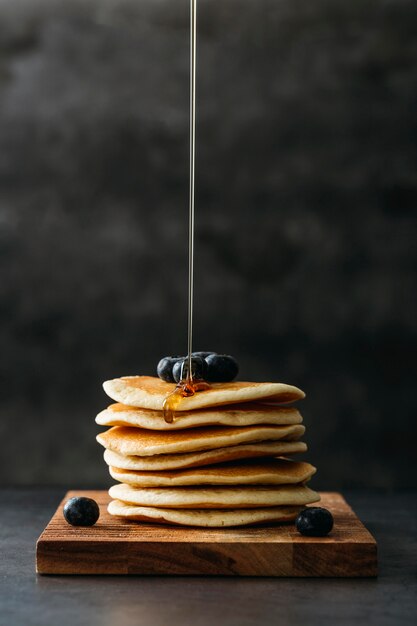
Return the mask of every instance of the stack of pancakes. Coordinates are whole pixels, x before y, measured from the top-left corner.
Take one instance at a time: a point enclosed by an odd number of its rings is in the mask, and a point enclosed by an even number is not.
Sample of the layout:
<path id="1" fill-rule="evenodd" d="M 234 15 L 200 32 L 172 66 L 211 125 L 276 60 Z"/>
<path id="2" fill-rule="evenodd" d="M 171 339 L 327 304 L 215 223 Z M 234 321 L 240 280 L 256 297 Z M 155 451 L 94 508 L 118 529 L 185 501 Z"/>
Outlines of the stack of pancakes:
<path id="1" fill-rule="evenodd" d="M 317 469 L 308 463 L 292 461 L 282 457 L 305 451 L 307 447 L 300 439 L 305 431 L 300 413 L 289 404 L 304 397 L 304 393 L 296 387 L 280 383 L 252 383 L 246 382 L 214 383 L 207 389 L 180 401 L 173 424 L 164 421 L 163 406 L 166 396 L 174 390 L 174 385 L 153 377 L 135 376 L 106 381 L 103 385 L 106 392 L 115 402 L 97 416 L 96 423 L 112 427 L 96 437 L 105 448 L 104 458 L 109 467 L 111 476 L 120 483 L 112 487 L 109 492 L 113 499 L 109 506 L 109 513 L 134 520 L 207 527 L 225 527 L 271 522 L 292 521 L 305 505 L 319 500 L 319 495 L 305 485 Z"/>

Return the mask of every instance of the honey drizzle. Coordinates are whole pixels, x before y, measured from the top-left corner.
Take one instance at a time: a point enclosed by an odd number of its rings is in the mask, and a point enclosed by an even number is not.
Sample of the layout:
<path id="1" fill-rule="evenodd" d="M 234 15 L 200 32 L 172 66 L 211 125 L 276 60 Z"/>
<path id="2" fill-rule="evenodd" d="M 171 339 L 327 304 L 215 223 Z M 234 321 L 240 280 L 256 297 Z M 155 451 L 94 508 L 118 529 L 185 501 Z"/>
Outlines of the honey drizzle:
<path id="1" fill-rule="evenodd" d="M 197 392 L 210 388 L 209 384 L 202 380 L 198 381 L 188 378 L 179 382 L 175 388 L 165 399 L 163 405 L 163 412 L 165 423 L 173 423 L 176 415 L 175 412 L 184 397 L 189 397 L 193 395 Z"/>
<path id="2" fill-rule="evenodd" d="M 197 0 L 190 0 L 190 109 L 189 148 L 190 153 L 189 162 L 189 230 L 188 245 L 189 249 L 188 280 L 188 352 L 187 356 L 188 364 L 188 375 L 186 379 L 180 381 L 174 390 L 165 399 L 163 405 L 163 413 L 166 423 L 173 423 L 175 416 L 175 412 L 184 397 L 192 396 L 197 392 L 209 388 L 208 384 L 203 381 L 193 380 L 191 363 L 192 353 L 193 319 L 194 260 L 194 226 L 195 204 L 195 139 L 196 117 L 196 40 L 197 36 L 196 19 Z"/>
<path id="3" fill-rule="evenodd" d="M 188 296 L 188 370 L 191 384 L 192 382 L 192 371 L 191 364 L 192 348 L 193 326 L 193 301 L 194 279 L 194 235 L 195 197 L 195 148 L 196 114 L 196 39 L 197 35 L 196 26 L 196 18 L 197 0 L 190 0 L 190 117 L 189 140 L 189 231 L 188 245 L 189 249 Z"/>

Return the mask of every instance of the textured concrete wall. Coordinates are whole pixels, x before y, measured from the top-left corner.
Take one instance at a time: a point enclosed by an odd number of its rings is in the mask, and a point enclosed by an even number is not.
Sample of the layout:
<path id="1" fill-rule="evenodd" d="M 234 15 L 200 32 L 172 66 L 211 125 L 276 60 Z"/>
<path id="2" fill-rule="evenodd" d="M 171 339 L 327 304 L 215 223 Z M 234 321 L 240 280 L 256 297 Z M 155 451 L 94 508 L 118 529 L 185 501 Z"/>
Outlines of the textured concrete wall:
<path id="1" fill-rule="evenodd" d="M 309 458 L 320 470 L 314 485 L 325 488 L 361 485 L 391 487 L 411 486 L 415 443 L 417 308 L 415 284 L 417 89 L 416 3 L 412 0 L 262 0 L 199 0 L 198 127 L 195 348 L 233 353 L 241 364 L 242 378 L 284 380 L 302 386 L 309 396 L 302 407 L 308 429 Z M 100 381 L 121 374 L 152 372 L 160 355 L 184 352 L 186 343 L 188 120 L 188 6 L 186 0 L 26 0 L 6 0 L 0 3 L 0 316 L 2 387 L 0 433 L 2 482 L 97 485 L 108 481 L 95 436 L 94 416 L 106 403 Z"/>

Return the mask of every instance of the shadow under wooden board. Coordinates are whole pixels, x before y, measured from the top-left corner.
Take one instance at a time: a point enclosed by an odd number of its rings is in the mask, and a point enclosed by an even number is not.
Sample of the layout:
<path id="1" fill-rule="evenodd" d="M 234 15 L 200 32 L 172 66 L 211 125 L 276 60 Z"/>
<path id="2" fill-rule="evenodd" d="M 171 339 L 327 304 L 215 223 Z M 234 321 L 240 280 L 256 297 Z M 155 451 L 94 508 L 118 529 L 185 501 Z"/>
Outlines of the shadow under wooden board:
<path id="1" fill-rule="evenodd" d="M 335 523 L 332 533 L 326 538 L 304 537 L 297 532 L 293 523 L 289 524 L 222 529 L 205 529 L 129 522 L 109 515 L 106 508 L 110 498 L 106 491 L 69 491 L 37 542 L 36 562 L 38 574 L 209 575 L 299 577 L 373 577 L 377 575 L 377 546 L 375 540 L 339 493 L 321 493 L 321 506 L 328 508 L 334 515 Z M 69 498 L 77 495 L 94 498 L 100 506 L 101 517 L 94 527 L 73 527 L 67 524 L 62 514 L 63 504 Z"/>

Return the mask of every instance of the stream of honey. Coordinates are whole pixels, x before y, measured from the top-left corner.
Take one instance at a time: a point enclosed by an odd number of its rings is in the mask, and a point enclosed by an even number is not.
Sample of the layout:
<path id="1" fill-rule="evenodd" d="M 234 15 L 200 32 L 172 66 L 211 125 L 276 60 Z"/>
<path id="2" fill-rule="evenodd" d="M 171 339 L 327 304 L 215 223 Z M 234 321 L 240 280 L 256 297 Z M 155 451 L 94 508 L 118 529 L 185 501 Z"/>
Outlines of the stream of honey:
<path id="1" fill-rule="evenodd" d="M 197 0 L 190 0 L 190 116 L 189 139 L 189 208 L 188 255 L 188 324 L 187 349 L 188 371 L 186 379 L 181 379 L 172 393 L 168 395 L 164 402 L 163 408 L 164 418 L 167 423 L 173 423 L 175 416 L 175 412 L 184 397 L 193 396 L 196 392 L 210 387 L 203 381 L 193 380 L 191 363 L 192 353 L 193 325 L 193 302 L 194 280 L 194 227 L 195 205 L 195 141 L 196 119 L 196 62 L 197 40 L 197 24 L 196 20 Z"/>

